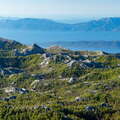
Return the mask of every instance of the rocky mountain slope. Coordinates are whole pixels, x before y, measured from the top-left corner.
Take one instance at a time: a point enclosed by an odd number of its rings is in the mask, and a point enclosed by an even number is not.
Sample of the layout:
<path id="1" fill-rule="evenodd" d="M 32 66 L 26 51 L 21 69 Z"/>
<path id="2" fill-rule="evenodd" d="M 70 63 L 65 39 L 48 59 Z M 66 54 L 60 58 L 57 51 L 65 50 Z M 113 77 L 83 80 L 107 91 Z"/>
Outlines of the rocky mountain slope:
<path id="1" fill-rule="evenodd" d="M 56 46 L 44 49 L 35 44 L 30 46 L 23 45 L 15 41 L 10 41 L 2 38 L 0 41 L 6 47 L 1 47 L 0 54 L 0 120 L 9 120 L 7 119 L 15 120 L 19 119 L 32 120 L 69 120 L 119 120 L 120 116 L 120 93 L 119 95 L 120 87 L 120 54 L 111 54 L 100 51 L 93 52 L 87 51 L 74 51 L 68 50 L 64 48 Z"/>

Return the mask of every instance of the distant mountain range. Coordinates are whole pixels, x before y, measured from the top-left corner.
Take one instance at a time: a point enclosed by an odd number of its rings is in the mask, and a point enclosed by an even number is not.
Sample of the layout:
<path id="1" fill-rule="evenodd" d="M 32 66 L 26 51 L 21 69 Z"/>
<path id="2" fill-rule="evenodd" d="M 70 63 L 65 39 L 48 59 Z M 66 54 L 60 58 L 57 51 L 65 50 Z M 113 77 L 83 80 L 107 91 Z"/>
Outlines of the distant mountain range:
<path id="1" fill-rule="evenodd" d="M 87 22 L 72 24 L 60 23 L 52 20 L 46 19 L 36 19 L 32 18 L 16 19 L 10 19 L 8 18 L 4 19 L 0 19 L 0 29 L 12 29 L 29 30 L 34 30 L 51 31 L 120 31 L 120 18 L 118 17 L 112 17 L 108 18 L 103 18 L 98 20 L 94 20 Z"/>

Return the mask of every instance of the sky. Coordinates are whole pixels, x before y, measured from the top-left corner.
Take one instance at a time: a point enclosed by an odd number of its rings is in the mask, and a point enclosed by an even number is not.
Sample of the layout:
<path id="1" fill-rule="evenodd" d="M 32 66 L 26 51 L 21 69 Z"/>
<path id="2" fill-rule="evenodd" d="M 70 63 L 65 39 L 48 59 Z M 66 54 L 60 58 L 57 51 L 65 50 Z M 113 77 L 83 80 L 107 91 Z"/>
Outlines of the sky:
<path id="1" fill-rule="evenodd" d="M 27 17 L 46 18 L 54 18 L 58 19 L 67 18 L 79 18 L 100 17 L 120 17 L 120 0 L 0 0 L 0 16 L 7 17 Z"/>

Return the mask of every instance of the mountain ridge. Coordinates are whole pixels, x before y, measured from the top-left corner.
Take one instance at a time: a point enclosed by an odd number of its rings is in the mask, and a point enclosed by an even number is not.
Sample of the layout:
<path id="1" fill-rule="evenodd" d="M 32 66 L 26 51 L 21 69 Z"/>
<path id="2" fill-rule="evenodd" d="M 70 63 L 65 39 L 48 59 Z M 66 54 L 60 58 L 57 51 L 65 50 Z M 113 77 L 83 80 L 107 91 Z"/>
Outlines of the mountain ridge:
<path id="1" fill-rule="evenodd" d="M 108 18 L 104 18 L 96 20 L 92 20 L 87 22 L 78 23 L 74 24 L 70 24 L 62 23 L 52 20 L 48 19 L 43 19 L 29 18 L 13 19 L 0 19 L 0 28 L 3 29 L 16 29 L 25 30 L 23 29 L 29 30 L 33 30 L 50 31 L 120 31 L 120 17 L 110 17 Z"/>

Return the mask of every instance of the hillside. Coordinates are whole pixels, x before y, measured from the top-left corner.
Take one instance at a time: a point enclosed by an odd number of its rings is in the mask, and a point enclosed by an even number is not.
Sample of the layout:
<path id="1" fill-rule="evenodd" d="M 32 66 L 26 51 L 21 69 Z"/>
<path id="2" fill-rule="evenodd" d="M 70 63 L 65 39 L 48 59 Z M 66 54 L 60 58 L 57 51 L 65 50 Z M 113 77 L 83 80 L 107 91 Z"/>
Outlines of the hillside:
<path id="1" fill-rule="evenodd" d="M 110 17 L 112 18 L 103 18 L 98 20 L 94 20 L 86 23 L 82 23 L 74 25 L 74 29 L 76 30 L 87 31 L 119 31 L 120 29 L 120 18 L 118 18 L 112 17 L 114 18 Z"/>
<path id="2" fill-rule="evenodd" d="M 19 49 L 25 47 L 25 45 L 23 45 L 20 43 L 13 40 L 9 40 L 4 38 L 0 38 L 0 50 L 6 50 Z"/>
<path id="3" fill-rule="evenodd" d="M 93 52 L 87 51 L 74 51 L 68 50 L 64 48 L 56 46 L 44 49 L 35 44 L 31 46 L 26 46 L 19 43 L 15 41 L 11 43 L 11 41 L 2 38 L 2 41 L 0 38 L 0 42 L 5 44 L 1 49 L 0 58 L 0 120 L 19 120 L 17 119 L 26 120 L 120 120 L 120 97 L 119 93 L 120 89 L 120 54 L 111 54 L 100 51 Z M 12 46 L 10 50 L 6 47 L 9 42 Z M 12 43 L 16 43 L 15 47 Z M 5 54 L 10 52 L 12 54 Z M 16 46 L 20 45 L 20 47 Z"/>
<path id="4" fill-rule="evenodd" d="M 26 29 L 31 30 L 49 30 L 47 31 L 52 30 L 69 30 L 71 25 L 66 24 L 58 23 L 54 21 L 46 19 L 41 19 L 27 18 L 23 18 L 25 19 L 20 19 L 14 20 L 8 19 L 0 20 L 0 28 L 13 29 L 23 29 L 28 30 Z"/>
<path id="5" fill-rule="evenodd" d="M 33 30 L 50 31 L 120 31 L 120 18 L 112 17 L 110 18 L 104 18 L 97 20 L 93 20 L 88 22 L 73 24 L 68 24 L 56 22 L 52 20 L 46 19 L 36 19 L 32 18 L 16 19 L 0 19 L 0 28 L 3 29 L 16 29 L 29 30 Z"/>

